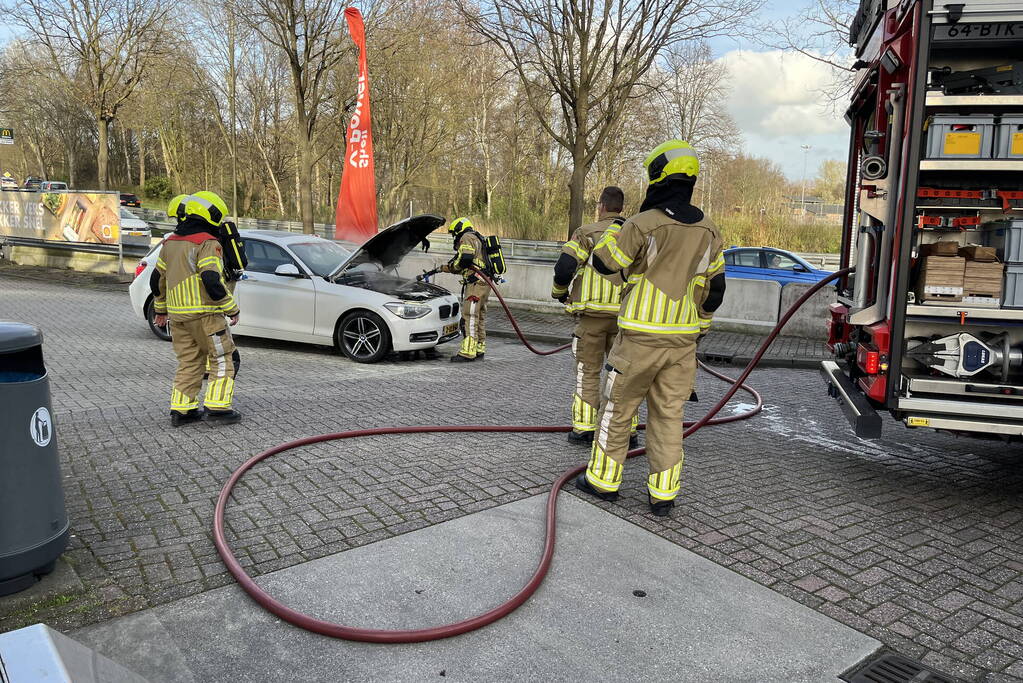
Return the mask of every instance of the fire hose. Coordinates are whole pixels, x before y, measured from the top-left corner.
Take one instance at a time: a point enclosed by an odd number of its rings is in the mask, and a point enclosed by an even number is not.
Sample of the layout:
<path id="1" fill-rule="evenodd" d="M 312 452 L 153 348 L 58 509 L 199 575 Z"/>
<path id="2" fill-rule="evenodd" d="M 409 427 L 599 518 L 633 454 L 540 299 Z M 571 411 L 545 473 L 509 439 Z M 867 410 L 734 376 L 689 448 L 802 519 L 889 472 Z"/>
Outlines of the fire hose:
<path id="1" fill-rule="evenodd" d="M 308 437 L 287 442 L 254 455 L 236 469 L 221 490 L 216 504 L 213 529 L 216 548 L 229 571 L 255 602 L 278 617 L 299 627 L 319 634 L 347 640 L 380 643 L 409 643 L 436 640 L 466 633 L 492 623 L 506 616 L 523 604 L 539 587 L 546 575 L 553 557 L 555 541 L 557 496 L 563 486 L 585 469 L 585 464 L 570 468 L 555 481 L 547 498 L 544 547 L 538 566 L 527 583 L 509 600 L 486 612 L 456 623 L 412 630 L 356 628 L 316 618 L 283 604 L 260 587 L 238 561 L 225 536 L 225 511 L 233 489 L 244 474 L 259 462 L 284 452 L 316 443 L 371 436 L 428 433 L 507 433 L 511 432 L 546 433 L 571 431 L 569 426 L 474 426 L 427 426 L 393 427 L 345 431 Z M 689 436 L 704 426 L 730 423 L 752 417 L 761 411 L 763 404 L 760 394 L 744 384 L 785 324 L 806 301 L 827 284 L 852 272 L 853 268 L 847 268 L 836 272 L 812 286 L 789 308 L 759 347 L 738 378 L 732 379 L 700 363 L 702 369 L 717 378 L 731 383 L 731 387 L 707 413 L 695 422 L 685 422 L 684 436 Z M 549 355 L 569 348 L 570 344 L 544 351 L 537 349 L 526 339 L 504 299 L 491 280 L 481 273 L 482 277 L 494 292 L 509 318 L 518 337 L 529 350 L 539 355 Z M 723 417 L 715 417 L 741 387 L 757 401 L 753 408 Z M 628 452 L 629 458 L 644 454 L 644 447 Z"/>

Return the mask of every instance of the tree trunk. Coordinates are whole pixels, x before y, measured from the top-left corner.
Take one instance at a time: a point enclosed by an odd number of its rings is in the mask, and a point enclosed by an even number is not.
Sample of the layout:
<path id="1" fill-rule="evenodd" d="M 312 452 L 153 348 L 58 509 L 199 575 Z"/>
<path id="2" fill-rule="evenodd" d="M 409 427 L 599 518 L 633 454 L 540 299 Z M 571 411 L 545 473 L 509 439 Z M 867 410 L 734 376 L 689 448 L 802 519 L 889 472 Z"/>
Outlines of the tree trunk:
<path id="1" fill-rule="evenodd" d="M 139 183 L 142 193 L 145 189 L 146 177 L 146 155 L 144 131 L 140 131 L 137 137 L 138 141 L 139 179 Z"/>
<path id="2" fill-rule="evenodd" d="M 66 145 L 66 152 L 68 163 L 69 187 L 73 189 L 76 188 L 76 164 L 77 166 L 74 143 Z"/>
<path id="3" fill-rule="evenodd" d="M 122 138 L 124 158 L 127 181 L 129 185 L 133 184 L 132 170 L 131 166 L 129 150 L 131 135 L 131 130 L 123 127 L 121 138 Z"/>
<path id="4" fill-rule="evenodd" d="M 303 107 L 299 112 L 298 120 L 299 126 L 298 195 L 300 215 L 303 226 L 303 234 L 314 234 L 314 229 L 312 191 L 312 170 L 314 158 L 312 147 L 312 137 L 302 102 Z"/>
<path id="5" fill-rule="evenodd" d="M 108 173 L 109 151 L 108 146 L 109 124 L 109 120 L 102 115 L 97 117 L 98 137 L 97 170 L 99 190 L 106 190 L 108 182 Z"/>
<path id="6" fill-rule="evenodd" d="M 573 170 L 569 184 L 570 204 L 570 213 L 567 239 L 571 239 L 572 234 L 582 223 L 585 200 L 585 185 L 587 170 L 585 165 L 583 143 L 578 142 L 573 149 Z"/>

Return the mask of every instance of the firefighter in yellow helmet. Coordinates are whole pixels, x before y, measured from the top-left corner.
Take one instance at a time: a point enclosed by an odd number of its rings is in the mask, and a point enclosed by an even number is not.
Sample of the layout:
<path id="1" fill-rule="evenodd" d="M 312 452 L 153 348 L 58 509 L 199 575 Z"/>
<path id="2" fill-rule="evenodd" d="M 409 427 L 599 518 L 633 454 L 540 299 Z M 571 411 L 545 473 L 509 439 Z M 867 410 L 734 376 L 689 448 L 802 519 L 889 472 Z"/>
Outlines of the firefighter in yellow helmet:
<path id="1" fill-rule="evenodd" d="M 564 245 L 554 269 L 552 297 L 566 304 L 566 311 L 576 316 L 577 324 L 572 336 L 572 350 L 575 361 L 575 382 L 572 403 L 572 430 L 568 434 L 569 442 L 592 444 L 600 400 L 600 384 L 605 358 L 618 332 L 617 317 L 620 305 L 622 279 L 619 273 L 604 278 L 588 262 L 595 246 L 606 230 L 619 231 L 626 219 L 622 216 L 625 195 L 619 187 L 608 186 L 602 190 L 598 203 L 598 220 L 594 223 L 581 226 Z M 638 447 L 637 420 L 634 416 L 629 448 Z"/>
<path id="2" fill-rule="evenodd" d="M 651 511 L 658 516 L 668 515 L 678 493 L 683 457 L 683 408 L 695 385 L 697 339 L 709 328 L 712 315 L 723 300 L 725 287 L 722 239 L 716 225 L 690 202 L 700 166 L 695 151 L 685 141 L 671 140 L 656 147 L 645 160 L 649 183 L 640 213 L 627 220 L 619 231 L 606 231 L 592 252 L 592 266 L 603 275 L 627 272 L 618 319 L 619 333 L 607 358 L 608 375 L 605 381 L 597 430 L 586 472 L 576 480 L 577 488 L 604 500 L 615 500 L 621 484 L 631 418 L 645 397 L 648 408 L 646 443 L 649 472 L 647 483 Z"/>
<path id="3" fill-rule="evenodd" d="M 241 414 L 232 407 L 236 369 L 232 354 L 235 348 L 225 317 L 229 318 L 232 326 L 238 322 L 239 309 L 225 282 L 222 248 L 215 234 L 228 213 L 226 203 L 215 193 L 203 191 L 179 198 L 175 213 L 180 220 L 173 234 L 167 238 L 159 256 L 152 280 L 157 325 L 169 325 L 173 346 L 178 362 L 171 395 L 171 423 L 177 426 L 201 420 L 205 413 L 200 408 L 200 394 L 204 372 L 210 368 L 204 402 L 206 420 L 215 424 L 232 424 L 241 420 Z"/>
<path id="4" fill-rule="evenodd" d="M 469 362 L 483 359 L 486 349 L 486 331 L 485 318 L 490 290 L 489 286 L 474 273 L 473 269 L 486 270 L 486 256 L 483 240 L 468 218 L 463 217 L 454 220 L 447 229 L 454 239 L 453 246 L 456 253 L 450 261 L 438 268 L 439 272 L 462 274 L 462 291 L 461 314 L 463 326 L 463 337 L 459 353 L 451 358 L 451 362 Z"/>

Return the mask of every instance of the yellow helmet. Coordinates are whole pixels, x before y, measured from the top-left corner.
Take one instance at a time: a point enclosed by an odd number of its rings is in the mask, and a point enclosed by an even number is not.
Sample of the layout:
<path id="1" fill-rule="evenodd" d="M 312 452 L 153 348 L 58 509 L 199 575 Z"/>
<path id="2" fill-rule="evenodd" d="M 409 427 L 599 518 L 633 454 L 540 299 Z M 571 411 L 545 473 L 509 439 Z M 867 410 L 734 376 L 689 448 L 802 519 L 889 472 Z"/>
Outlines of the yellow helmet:
<path id="1" fill-rule="evenodd" d="M 190 215 L 199 216 L 215 227 L 221 225 L 228 213 L 228 208 L 226 204 L 217 194 L 207 191 L 201 191 L 182 197 L 177 210 L 179 217 L 184 218 Z"/>
<path id="2" fill-rule="evenodd" d="M 448 231 L 451 235 L 456 236 L 468 229 L 474 228 L 472 222 L 466 217 L 455 219 L 448 227 Z"/>
<path id="3" fill-rule="evenodd" d="M 700 168 L 699 160 L 695 151 L 689 143 L 677 139 L 668 141 L 656 147 L 644 161 L 644 167 L 647 168 L 649 184 L 654 184 L 674 175 L 684 174 L 694 179 L 698 176 Z"/>
<path id="4" fill-rule="evenodd" d="M 181 203 L 188 195 L 180 194 L 170 200 L 167 210 L 168 217 L 180 219 L 183 218 L 183 214 L 178 216 Z"/>

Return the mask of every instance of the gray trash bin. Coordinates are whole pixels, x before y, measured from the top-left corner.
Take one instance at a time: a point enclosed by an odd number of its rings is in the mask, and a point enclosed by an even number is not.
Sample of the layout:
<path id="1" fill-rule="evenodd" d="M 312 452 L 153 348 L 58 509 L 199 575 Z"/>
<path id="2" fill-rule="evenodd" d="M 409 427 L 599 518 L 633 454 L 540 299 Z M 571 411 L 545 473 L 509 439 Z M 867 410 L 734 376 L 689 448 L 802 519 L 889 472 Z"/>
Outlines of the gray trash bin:
<path id="1" fill-rule="evenodd" d="M 3 437 L 0 441 L 0 596 L 26 589 L 53 569 L 56 560 L 66 548 L 69 536 L 69 523 L 65 508 L 56 438 L 50 400 L 49 382 L 43 360 L 41 331 L 34 326 L 16 322 L 0 321 L 0 433 Z"/>

